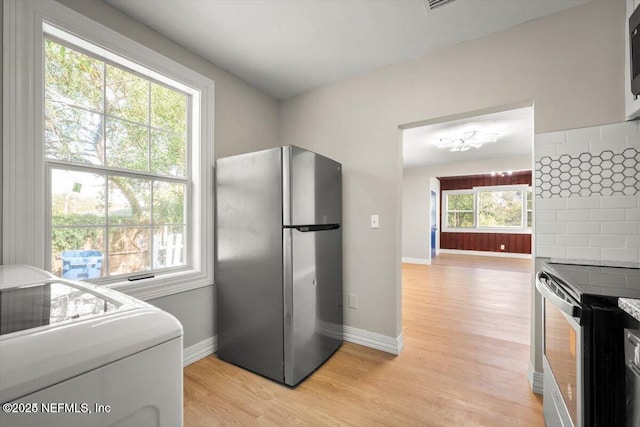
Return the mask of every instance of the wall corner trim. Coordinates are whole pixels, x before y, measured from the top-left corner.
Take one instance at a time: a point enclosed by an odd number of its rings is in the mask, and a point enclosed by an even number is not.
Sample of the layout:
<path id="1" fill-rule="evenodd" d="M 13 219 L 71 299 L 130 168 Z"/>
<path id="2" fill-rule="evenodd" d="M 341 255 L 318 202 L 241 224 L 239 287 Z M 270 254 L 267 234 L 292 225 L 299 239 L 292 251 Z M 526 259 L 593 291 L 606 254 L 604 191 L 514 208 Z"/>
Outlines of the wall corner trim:
<path id="1" fill-rule="evenodd" d="M 544 378 L 543 372 L 539 372 L 535 371 L 535 370 L 531 364 L 529 364 L 527 375 L 532 391 L 537 394 L 542 395 L 543 393 L 543 376 Z"/>
<path id="2" fill-rule="evenodd" d="M 188 347 L 184 348 L 183 353 L 183 368 L 203 358 L 216 352 L 217 350 L 217 335 L 201 341 Z"/>
<path id="3" fill-rule="evenodd" d="M 402 333 L 396 338 L 348 326 L 343 326 L 344 340 L 353 343 L 397 355 L 401 352 L 404 346 L 403 337 Z"/>

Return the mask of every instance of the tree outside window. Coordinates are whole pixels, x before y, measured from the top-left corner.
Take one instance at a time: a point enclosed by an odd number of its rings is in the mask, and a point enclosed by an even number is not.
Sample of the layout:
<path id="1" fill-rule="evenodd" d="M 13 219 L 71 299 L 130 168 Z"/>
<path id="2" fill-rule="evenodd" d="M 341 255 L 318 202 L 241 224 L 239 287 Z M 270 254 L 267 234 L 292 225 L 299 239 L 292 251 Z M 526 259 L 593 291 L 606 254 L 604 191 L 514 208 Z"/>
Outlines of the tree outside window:
<path id="1" fill-rule="evenodd" d="M 474 227 L 475 223 L 475 206 L 474 193 L 468 194 L 448 194 L 446 199 L 447 203 L 447 225 L 451 228 L 465 228 Z"/>
<path id="2" fill-rule="evenodd" d="M 523 223 L 523 202 L 522 191 L 509 190 L 509 191 L 478 191 L 479 211 L 479 227 L 522 227 Z"/>

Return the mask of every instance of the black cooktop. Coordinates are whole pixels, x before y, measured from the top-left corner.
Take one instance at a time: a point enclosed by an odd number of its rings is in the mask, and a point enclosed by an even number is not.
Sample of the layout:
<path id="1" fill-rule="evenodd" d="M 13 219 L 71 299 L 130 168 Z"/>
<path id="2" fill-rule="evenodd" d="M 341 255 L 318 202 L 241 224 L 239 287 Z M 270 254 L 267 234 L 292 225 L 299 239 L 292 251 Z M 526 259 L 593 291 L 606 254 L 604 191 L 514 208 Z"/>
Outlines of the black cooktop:
<path id="1" fill-rule="evenodd" d="M 640 268 L 615 267 L 603 266 L 584 265 L 553 263 L 544 263 L 543 270 L 560 280 L 561 284 L 577 299 L 583 303 L 588 296 L 620 297 L 640 299 Z"/>

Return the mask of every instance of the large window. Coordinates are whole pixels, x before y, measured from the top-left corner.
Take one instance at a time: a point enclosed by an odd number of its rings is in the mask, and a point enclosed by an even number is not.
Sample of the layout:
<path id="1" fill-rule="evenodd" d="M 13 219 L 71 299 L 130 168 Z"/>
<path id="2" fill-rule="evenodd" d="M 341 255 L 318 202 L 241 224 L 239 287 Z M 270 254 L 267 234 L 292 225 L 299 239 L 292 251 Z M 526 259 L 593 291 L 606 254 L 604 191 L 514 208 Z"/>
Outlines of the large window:
<path id="1" fill-rule="evenodd" d="M 445 222 L 444 227 L 445 231 L 530 231 L 532 220 L 532 196 L 531 187 L 519 185 L 511 186 L 489 187 L 477 187 L 467 190 L 459 190 L 443 191 L 445 215 Z"/>
<path id="2" fill-rule="evenodd" d="M 176 88 L 162 84 L 119 65 L 112 65 L 96 55 L 85 53 L 76 47 L 48 37 L 45 41 L 45 84 L 44 145 L 50 180 L 51 270 L 58 276 L 87 279 L 131 274 L 185 265 L 189 226 L 185 211 L 190 179 L 188 164 L 190 97 Z"/>
<path id="3" fill-rule="evenodd" d="M 3 262 L 28 264 L 47 269 L 62 277 L 83 279 L 122 290 L 142 299 L 155 298 L 212 284 L 213 231 L 212 226 L 213 118 L 214 82 L 173 60 L 53 1 L 6 0 L 3 5 L 7 25 L 4 32 L 5 64 L 3 123 L 4 127 Z"/>

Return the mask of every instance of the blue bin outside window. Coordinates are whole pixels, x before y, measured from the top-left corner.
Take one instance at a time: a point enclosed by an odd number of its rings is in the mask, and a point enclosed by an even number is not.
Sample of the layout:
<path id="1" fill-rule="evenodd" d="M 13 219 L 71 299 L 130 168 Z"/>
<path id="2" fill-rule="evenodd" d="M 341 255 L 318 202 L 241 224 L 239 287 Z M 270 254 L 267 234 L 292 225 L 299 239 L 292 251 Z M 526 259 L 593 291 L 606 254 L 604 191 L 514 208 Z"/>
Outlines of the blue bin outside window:
<path id="1" fill-rule="evenodd" d="M 62 276 L 63 278 L 79 280 L 97 278 L 101 277 L 101 272 L 103 256 L 102 252 L 95 250 L 69 250 L 61 253 L 61 258 L 63 262 Z"/>

